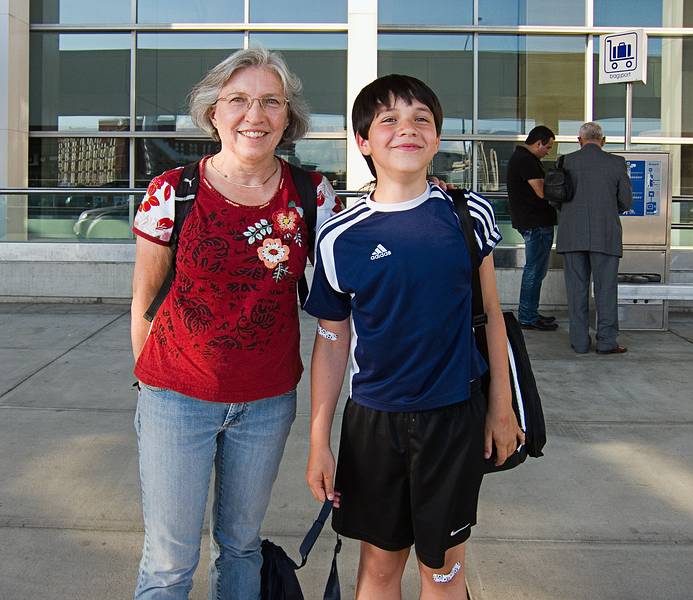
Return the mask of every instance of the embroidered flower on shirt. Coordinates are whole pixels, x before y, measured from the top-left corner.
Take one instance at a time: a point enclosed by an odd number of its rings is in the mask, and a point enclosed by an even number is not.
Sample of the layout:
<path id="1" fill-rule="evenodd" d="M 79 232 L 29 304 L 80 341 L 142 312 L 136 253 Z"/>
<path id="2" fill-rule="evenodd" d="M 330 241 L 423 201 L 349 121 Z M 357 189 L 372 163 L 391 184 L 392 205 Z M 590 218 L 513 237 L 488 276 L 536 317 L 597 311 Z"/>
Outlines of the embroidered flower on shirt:
<path id="1" fill-rule="evenodd" d="M 296 231 L 298 223 L 298 214 L 296 210 L 290 209 L 287 211 L 280 210 L 273 213 L 272 218 L 274 224 L 280 233 L 292 233 Z"/>
<path id="2" fill-rule="evenodd" d="M 253 225 L 248 226 L 243 235 L 248 238 L 248 244 L 252 244 L 256 241 L 262 240 L 266 235 L 270 235 L 273 231 L 272 224 L 265 219 L 261 219 Z"/>
<path id="3" fill-rule="evenodd" d="M 290 250 L 290 248 L 282 243 L 281 239 L 264 239 L 262 246 L 257 249 L 258 257 L 268 269 L 273 269 L 280 263 L 288 261 Z"/>

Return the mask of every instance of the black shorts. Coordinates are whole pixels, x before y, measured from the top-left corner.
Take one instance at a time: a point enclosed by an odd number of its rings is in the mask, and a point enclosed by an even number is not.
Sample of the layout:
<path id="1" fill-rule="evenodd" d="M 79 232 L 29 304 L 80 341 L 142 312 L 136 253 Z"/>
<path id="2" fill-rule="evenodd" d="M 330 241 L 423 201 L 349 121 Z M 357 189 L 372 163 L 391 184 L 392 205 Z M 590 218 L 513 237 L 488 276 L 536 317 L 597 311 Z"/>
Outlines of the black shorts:
<path id="1" fill-rule="evenodd" d="M 384 412 L 364 407 L 349 399 L 344 412 L 335 485 L 341 496 L 340 508 L 333 512 L 333 529 L 343 536 L 364 541 L 388 551 L 399 551 L 414 544 L 419 561 L 431 568 L 442 568 L 446 550 L 469 539 L 471 527 L 475 525 L 479 491 L 484 471 L 483 445 L 486 404 L 478 383 L 473 381 L 471 397 L 466 401 L 437 409 L 418 412 Z"/>

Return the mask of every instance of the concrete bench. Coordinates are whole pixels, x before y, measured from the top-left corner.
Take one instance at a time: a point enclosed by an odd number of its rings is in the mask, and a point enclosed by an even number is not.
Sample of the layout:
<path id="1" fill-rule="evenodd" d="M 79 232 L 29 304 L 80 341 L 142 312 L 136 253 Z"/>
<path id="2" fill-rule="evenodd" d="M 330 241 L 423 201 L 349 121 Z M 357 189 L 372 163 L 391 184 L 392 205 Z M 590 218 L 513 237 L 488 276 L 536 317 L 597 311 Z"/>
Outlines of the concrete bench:
<path id="1" fill-rule="evenodd" d="M 686 283 L 676 284 L 618 284 L 618 300 L 641 300 L 646 301 L 650 300 L 654 301 L 659 300 L 693 300 L 693 284 Z"/>

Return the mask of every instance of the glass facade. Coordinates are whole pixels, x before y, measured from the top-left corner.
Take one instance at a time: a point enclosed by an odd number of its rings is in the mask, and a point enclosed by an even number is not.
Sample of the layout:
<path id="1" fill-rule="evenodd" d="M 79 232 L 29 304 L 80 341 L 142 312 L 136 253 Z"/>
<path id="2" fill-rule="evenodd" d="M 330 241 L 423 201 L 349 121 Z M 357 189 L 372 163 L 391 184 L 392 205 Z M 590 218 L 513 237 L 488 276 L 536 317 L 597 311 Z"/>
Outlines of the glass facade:
<path id="1" fill-rule="evenodd" d="M 217 145 L 192 126 L 187 107 L 187 93 L 206 71 L 237 49 L 261 45 L 281 52 L 302 81 L 311 112 L 311 130 L 305 139 L 278 151 L 290 161 L 324 172 L 337 188 L 346 189 L 348 145 L 352 143 L 347 128 L 349 85 L 348 81 L 349 43 L 359 44 L 364 32 L 349 27 L 348 0 L 325 2 L 266 0 L 111 0 L 105 3 L 82 0 L 30 0 L 29 129 L 28 186 L 42 188 L 88 188 L 79 194 L 45 194 L 4 200 L 26 210 L 27 239 L 128 239 L 133 194 L 99 195 L 98 188 L 142 188 L 158 173 L 216 151 Z M 515 145 L 537 124 L 548 125 L 559 137 L 549 161 L 578 147 L 574 141 L 581 123 L 589 119 L 600 121 L 609 139 L 609 149 L 623 149 L 625 124 L 625 86 L 598 84 L 598 28 L 646 27 L 649 35 L 647 85 L 633 84 L 632 149 L 665 149 L 672 154 L 674 195 L 693 195 L 693 104 L 686 100 L 693 88 L 693 37 L 680 31 L 693 26 L 693 0 L 440 0 L 424 6 L 414 1 L 372 0 L 377 7 L 377 52 L 372 58 L 379 74 L 408 73 L 426 81 L 440 96 L 445 112 L 441 149 L 430 168 L 432 174 L 491 195 L 501 220 L 506 217 L 506 165 Z M 673 219 L 691 223 L 691 202 L 677 205 Z M 675 243 L 686 243 L 687 235 L 675 236 Z"/>

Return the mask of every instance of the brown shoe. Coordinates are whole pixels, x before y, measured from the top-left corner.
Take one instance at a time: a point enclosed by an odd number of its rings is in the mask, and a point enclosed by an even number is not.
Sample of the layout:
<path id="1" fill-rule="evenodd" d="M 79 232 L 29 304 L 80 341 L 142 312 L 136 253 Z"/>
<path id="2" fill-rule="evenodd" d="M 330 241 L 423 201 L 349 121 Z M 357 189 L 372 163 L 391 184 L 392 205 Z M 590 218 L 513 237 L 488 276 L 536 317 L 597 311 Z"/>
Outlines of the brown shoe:
<path id="1" fill-rule="evenodd" d="M 627 352 L 627 348 L 619 345 L 615 347 L 607 350 L 601 350 L 597 349 L 596 352 L 599 354 L 622 354 Z"/>

